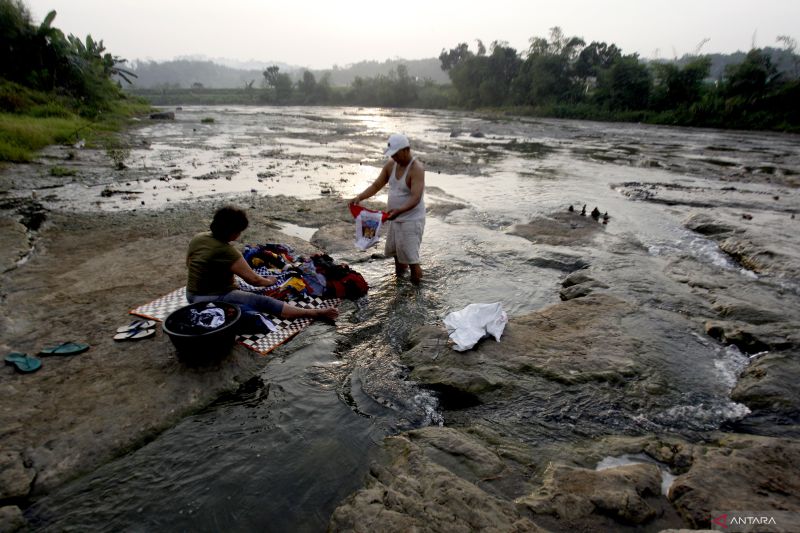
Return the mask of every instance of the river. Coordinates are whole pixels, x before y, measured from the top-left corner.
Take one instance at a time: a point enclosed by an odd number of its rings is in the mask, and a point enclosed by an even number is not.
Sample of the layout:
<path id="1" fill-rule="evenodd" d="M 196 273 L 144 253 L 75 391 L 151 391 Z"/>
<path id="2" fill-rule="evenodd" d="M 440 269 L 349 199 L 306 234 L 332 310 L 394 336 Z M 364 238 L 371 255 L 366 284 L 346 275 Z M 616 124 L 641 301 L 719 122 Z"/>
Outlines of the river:
<path id="1" fill-rule="evenodd" d="M 395 130 L 409 135 L 415 153 L 425 162 L 429 214 L 421 254 L 427 278 L 420 289 L 396 280 L 384 260 L 362 261 L 356 265 L 372 285 L 368 298 L 346 306 L 335 332 L 313 327 L 273 353 L 271 363 L 238 392 L 185 419 L 144 446 L 40 500 L 27 514 L 40 529 L 131 531 L 323 531 L 338 501 L 358 488 L 384 436 L 428 424 L 457 424 L 478 418 L 503 427 L 525 442 L 537 444 L 615 433 L 674 432 L 689 436 L 733 423 L 749 414 L 749 408 L 730 400 L 730 392 L 750 356 L 699 333 L 687 323 L 657 316 L 664 311 L 692 314 L 684 299 L 658 284 L 636 282 L 637 272 L 669 270 L 676 258 L 689 265 L 733 275 L 760 290 L 799 293 L 796 279 L 758 275 L 734 262 L 712 241 L 685 228 L 686 215 L 715 205 L 736 213 L 759 213 L 757 224 L 797 211 L 796 181 L 800 166 L 797 136 L 557 120 L 489 119 L 466 113 L 344 108 L 198 107 L 180 108 L 174 121 L 144 123 L 135 129 L 127 165 L 139 178 L 121 184 L 101 168 L 89 179 L 37 192 L 47 206 L 62 209 L 96 210 L 159 209 L 205 197 L 287 194 L 306 200 L 326 195 L 354 196 L 376 177 L 386 136 Z M 470 303 L 500 301 L 511 318 L 560 302 L 557 287 L 566 274 L 590 265 L 617 277 L 628 294 L 646 303 L 640 323 L 660 345 L 662 357 L 643 363 L 660 370 L 666 391 L 655 399 L 621 398 L 613 388 L 590 385 L 555 387 L 543 379 L 538 393 L 491 411 L 476 405 L 449 411 L 438 404 L 437 395 L 410 381 L 398 358 L 415 326 L 440 323 L 445 315 Z M 568 247 L 515 236 L 513 227 L 586 205 L 610 216 L 593 239 Z M 309 238 L 314 231 L 298 224 L 285 224 L 285 231 Z"/>

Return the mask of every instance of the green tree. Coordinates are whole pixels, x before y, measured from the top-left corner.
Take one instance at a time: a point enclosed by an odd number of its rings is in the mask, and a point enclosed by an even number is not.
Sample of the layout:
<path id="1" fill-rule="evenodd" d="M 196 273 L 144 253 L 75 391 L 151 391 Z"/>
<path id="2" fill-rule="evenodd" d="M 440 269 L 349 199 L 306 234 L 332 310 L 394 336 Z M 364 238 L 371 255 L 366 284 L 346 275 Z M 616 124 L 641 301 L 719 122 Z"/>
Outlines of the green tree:
<path id="1" fill-rule="evenodd" d="M 313 73 L 307 70 L 306 69 L 303 73 L 302 79 L 298 81 L 297 85 L 298 91 L 306 103 L 315 101 L 316 96 L 317 82 Z"/>
<path id="2" fill-rule="evenodd" d="M 620 50 L 614 45 L 609 45 L 604 42 L 592 42 L 581 51 L 574 66 L 574 71 L 577 76 L 585 80 L 590 77 L 596 78 L 601 72 L 611 67 L 622 55 Z"/>
<path id="3" fill-rule="evenodd" d="M 287 102 L 292 96 L 292 89 L 293 83 L 291 77 L 285 73 L 280 73 L 276 78 L 274 87 L 276 99 L 280 102 Z"/>
<path id="4" fill-rule="evenodd" d="M 513 82 L 512 91 L 514 101 L 519 104 L 537 106 L 561 102 L 573 102 L 582 92 L 582 86 L 578 81 L 574 73 L 574 65 L 585 43 L 580 37 L 566 37 L 558 26 L 550 29 L 550 40 L 539 37 L 531 38 L 527 55 L 519 70 L 519 74 Z"/>
<path id="5" fill-rule="evenodd" d="M 751 49 L 743 62 L 737 65 L 731 65 L 726 70 L 725 89 L 726 95 L 730 98 L 737 98 L 746 103 L 752 103 L 765 96 L 780 79 L 780 75 L 768 55 L 757 49 Z"/>
<path id="6" fill-rule="evenodd" d="M 454 48 L 448 51 L 443 49 L 439 56 L 442 71 L 449 71 L 454 68 L 473 55 L 469 50 L 467 43 L 461 43 Z"/>
<path id="7" fill-rule="evenodd" d="M 490 48 L 490 54 L 486 63 L 486 76 L 479 86 L 480 104 L 486 106 L 496 106 L 508 103 L 511 85 L 518 74 L 522 61 L 514 48 L 509 47 L 506 42 L 494 41 Z"/>
<path id="8" fill-rule="evenodd" d="M 621 56 L 611 67 L 602 72 L 598 80 L 598 85 L 595 97 L 598 102 L 613 110 L 645 110 L 648 106 L 652 84 L 652 77 L 648 67 L 640 62 L 637 54 Z"/>
<path id="9" fill-rule="evenodd" d="M 273 88 L 276 86 L 278 77 L 280 73 L 280 67 L 272 65 L 274 66 L 267 67 L 263 72 L 264 82 L 264 86 Z"/>
<path id="10" fill-rule="evenodd" d="M 668 109 L 685 108 L 700 101 L 703 95 L 704 80 L 708 75 L 711 64 L 710 57 L 699 57 L 692 60 L 681 67 L 674 63 L 658 63 L 653 66 L 655 74 L 653 97 L 653 107 L 657 109 Z"/>

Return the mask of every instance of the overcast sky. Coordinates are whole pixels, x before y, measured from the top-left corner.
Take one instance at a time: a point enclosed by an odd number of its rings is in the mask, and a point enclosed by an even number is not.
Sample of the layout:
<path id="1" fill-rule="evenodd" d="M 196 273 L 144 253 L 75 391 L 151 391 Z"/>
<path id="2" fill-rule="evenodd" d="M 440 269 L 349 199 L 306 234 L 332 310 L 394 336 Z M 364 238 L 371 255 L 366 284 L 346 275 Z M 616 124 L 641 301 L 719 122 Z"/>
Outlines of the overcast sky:
<path id="1" fill-rule="evenodd" d="M 789 35 L 800 42 L 800 0 L 486 0 L 411 0 L 399 1 L 326 0 L 223 0 L 24 0 L 37 22 L 53 9 L 58 13 L 54 25 L 66 33 L 103 39 L 109 52 L 128 59 L 168 60 L 179 56 L 198 55 L 244 60 L 275 61 L 318 69 L 345 65 L 363 60 L 410 59 L 437 57 L 442 50 L 467 41 L 474 50 L 475 38 L 487 44 L 501 39 L 522 52 L 532 36 L 547 37 L 552 26 L 560 26 L 566 35 L 582 37 L 588 43 L 594 40 L 617 44 L 624 52 L 665 59 L 693 52 L 704 39 L 710 39 L 701 50 L 706 53 L 744 51 L 752 46 L 776 46 L 776 36 Z"/>

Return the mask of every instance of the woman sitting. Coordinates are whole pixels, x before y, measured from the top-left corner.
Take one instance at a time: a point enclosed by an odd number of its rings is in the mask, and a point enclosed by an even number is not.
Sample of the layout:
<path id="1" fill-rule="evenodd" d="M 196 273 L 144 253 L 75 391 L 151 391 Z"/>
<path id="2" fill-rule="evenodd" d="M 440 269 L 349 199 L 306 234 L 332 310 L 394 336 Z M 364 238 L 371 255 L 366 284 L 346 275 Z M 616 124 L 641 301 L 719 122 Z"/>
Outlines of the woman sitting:
<path id="1" fill-rule="evenodd" d="M 263 277 L 254 272 L 242 255 L 230 242 L 237 240 L 250 223 L 244 210 L 226 205 L 215 212 L 209 231 L 197 234 L 190 242 L 187 255 L 188 278 L 187 283 L 187 300 L 191 303 L 219 301 L 247 306 L 257 311 L 289 319 L 305 317 L 333 320 L 338 316 L 338 310 L 334 308 L 302 309 L 268 296 L 239 290 L 234 279 L 234 273 L 252 286 L 267 287 L 276 283 L 276 277 Z"/>

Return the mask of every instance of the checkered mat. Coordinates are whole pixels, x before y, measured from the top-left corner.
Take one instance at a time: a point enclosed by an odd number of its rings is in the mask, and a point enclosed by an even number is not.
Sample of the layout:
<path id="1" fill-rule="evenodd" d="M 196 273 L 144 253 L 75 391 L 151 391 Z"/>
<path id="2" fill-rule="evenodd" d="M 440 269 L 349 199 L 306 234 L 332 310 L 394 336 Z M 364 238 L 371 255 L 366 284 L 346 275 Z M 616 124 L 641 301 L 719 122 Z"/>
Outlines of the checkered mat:
<path id="1" fill-rule="evenodd" d="M 280 318 L 265 314 L 276 327 L 276 331 L 267 334 L 259 333 L 237 336 L 237 342 L 256 352 L 265 355 L 287 341 L 313 323 L 313 319 L 302 318 L 289 320 Z M 133 309 L 130 313 L 138 316 L 163 322 L 169 314 L 178 309 L 189 304 L 186 298 L 186 288 L 182 287 L 149 303 Z M 341 299 L 330 299 L 324 300 L 317 297 L 307 297 L 287 302 L 293 305 L 304 308 L 315 308 L 336 307 L 341 303 Z"/>

